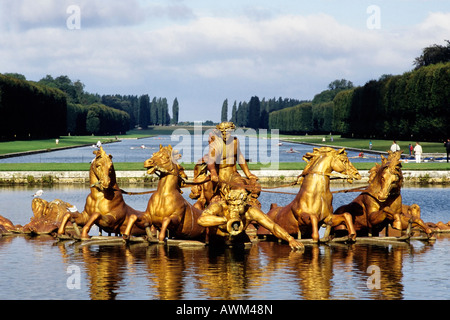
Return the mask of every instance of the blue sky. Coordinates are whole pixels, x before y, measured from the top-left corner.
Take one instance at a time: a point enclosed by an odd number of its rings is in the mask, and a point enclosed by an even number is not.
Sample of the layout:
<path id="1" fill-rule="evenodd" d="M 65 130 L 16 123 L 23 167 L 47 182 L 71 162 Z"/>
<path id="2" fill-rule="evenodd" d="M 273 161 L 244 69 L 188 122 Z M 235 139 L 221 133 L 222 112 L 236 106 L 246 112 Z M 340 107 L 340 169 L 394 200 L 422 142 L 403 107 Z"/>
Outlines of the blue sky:
<path id="1" fill-rule="evenodd" d="M 233 0 L 229 1 L 186 0 L 130 1 L 105 0 L 0 0 L 0 73 L 16 72 L 24 74 L 29 80 L 38 80 L 48 74 L 56 77 L 62 74 L 83 82 L 87 92 L 103 94 L 148 94 L 152 97 L 166 97 L 170 104 L 176 96 L 180 104 L 180 121 L 219 120 L 222 103 L 227 98 L 230 105 L 235 101 L 248 101 L 251 96 L 311 99 L 334 80 L 344 78 L 358 85 L 386 74 L 400 74 L 412 69 L 412 63 L 424 47 L 435 43 L 444 44 L 444 39 L 450 39 L 450 0 L 394 0 L 390 1 L 340 0 L 300 1 L 296 0 L 268 1 Z M 73 16 L 66 11 L 71 4 L 79 8 L 79 28 L 68 28 L 67 21 Z M 374 5 L 378 15 L 371 9 Z"/>

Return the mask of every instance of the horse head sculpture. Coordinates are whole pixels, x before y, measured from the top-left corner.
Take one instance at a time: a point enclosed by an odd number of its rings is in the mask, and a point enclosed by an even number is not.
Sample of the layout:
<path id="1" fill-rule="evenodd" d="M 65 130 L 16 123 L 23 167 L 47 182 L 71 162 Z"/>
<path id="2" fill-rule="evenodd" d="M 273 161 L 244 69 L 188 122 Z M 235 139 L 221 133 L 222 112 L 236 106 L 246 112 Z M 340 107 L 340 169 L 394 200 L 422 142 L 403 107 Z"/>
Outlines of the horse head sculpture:
<path id="1" fill-rule="evenodd" d="M 389 151 L 388 159 L 382 156 L 382 161 L 381 165 L 377 163 L 374 167 L 369 170 L 369 186 L 366 192 L 379 201 L 382 202 L 386 201 L 390 195 L 399 195 L 403 182 L 403 175 L 402 175 L 400 158 L 401 152 L 394 152 Z"/>
<path id="2" fill-rule="evenodd" d="M 346 178 L 349 183 L 351 183 L 355 180 L 362 179 L 358 171 L 349 160 L 346 152 L 344 148 L 338 150 L 328 147 L 323 147 L 321 148 L 314 148 L 313 152 L 309 152 L 304 155 L 302 159 L 307 162 L 307 163 L 300 177 L 304 177 L 309 174 L 323 174 L 331 177 Z M 338 173 L 332 174 L 333 171 Z"/>
<path id="3" fill-rule="evenodd" d="M 96 156 L 91 164 L 90 177 L 91 184 L 90 187 L 94 187 L 100 190 L 106 190 L 111 188 L 115 186 L 116 181 L 116 177 L 111 155 L 109 155 L 103 150 L 103 146 L 93 152 Z"/>
<path id="4" fill-rule="evenodd" d="M 174 151 L 171 145 L 164 147 L 160 144 L 160 149 L 155 153 L 148 159 L 144 162 L 144 166 L 147 170 L 147 174 L 156 174 L 161 178 L 162 176 L 169 175 L 179 176 L 181 178 L 186 179 L 187 177 L 184 171 L 184 168 L 177 163 L 177 161 L 181 156 L 176 149 Z"/>

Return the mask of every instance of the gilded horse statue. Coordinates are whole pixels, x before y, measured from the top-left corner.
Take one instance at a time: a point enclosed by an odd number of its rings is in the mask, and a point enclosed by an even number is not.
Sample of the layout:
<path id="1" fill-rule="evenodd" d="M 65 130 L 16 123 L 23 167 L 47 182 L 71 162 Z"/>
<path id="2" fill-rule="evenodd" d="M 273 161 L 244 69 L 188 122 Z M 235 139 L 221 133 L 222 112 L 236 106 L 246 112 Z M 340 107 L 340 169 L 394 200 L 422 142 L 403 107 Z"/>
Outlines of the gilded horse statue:
<path id="1" fill-rule="evenodd" d="M 177 156 L 171 146 L 164 147 L 160 144 L 160 150 L 152 155 L 152 157 L 144 162 L 144 166 L 147 170 L 147 174 L 157 174 L 159 178 L 157 189 L 149 199 L 146 211 L 143 215 L 135 215 L 131 216 L 123 236 L 128 236 L 132 226 L 137 226 L 141 228 L 146 228 L 150 226 L 155 227 L 160 231 L 158 240 L 163 242 L 166 235 L 166 231 L 169 230 L 171 236 L 180 239 L 201 239 L 205 237 L 206 232 L 205 228 L 197 224 L 197 220 L 201 214 L 201 210 L 193 206 L 182 196 L 181 189 L 185 175 L 183 168 L 177 162 Z"/>
<path id="2" fill-rule="evenodd" d="M 360 179 L 361 177 L 357 170 L 351 163 L 344 149 L 336 150 L 329 147 L 323 147 L 321 148 L 314 148 L 312 153 L 306 153 L 303 159 L 307 164 L 299 178 L 301 185 L 300 189 L 295 198 L 291 203 L 285 206 L 278 206 L 273 203 L 270 210 L 267 214 L 273 221 L 285 229 L 289 234 L 301 237 L 311 237 L 315 242 L 319 242 L 319 234 L 318 229 L 324 222 L 327 226 L 327 230 L 325 234 L 324 240 L 327 240 L 332 225 L 346 224 L 349 230 L 353 230 L 353 225 L 350 215 L 333 215 L 333 211 L 332 202 L 333 198 L 330 188 L 330 180 L 334 177 L 342 178 L 345 177 L 351 183 L 355 179 Z M 266 230 L 260 228 L 257 234 L 265 234 Z M 352 239 L 355 235 L 355 230 L 349 233 Z"/>
<path id="3" fill-rule="evenodd" d="M 420 218 L 420 208 L 416 205 L 406 206 L 402 204 L 401 189 L 403 182 L 403 178 L 400 159 L 401 151 L 393 152 L 389 151 L 388 158 L 382 156 L 382 163 L 376 165 L 369 170 L 369 186 L 349 204 L 340 207 L 333 213 L 338 214 L 351 214 L 353 218 L 355 228 L 358 236 L 376 235 L 390 223 L 394 229 L 402 230 L 406 230 L 409 224 L 412 223 L 412 227 L 417 226 L 423 229 L 426 233 L 430 235 L 431 231 Z M 343 226 L 337 226 L 334 231 L 338 231 Z"/>
<path id="4" fill-rule="evenodd" d="M 117 183 L 115 171 L 111 155 L 106 154 L 101 146 L 99 149 L 94 151 L 95 157 L 91 164 L 89 175 L 90 183 L 90 194 L 87 196 L 84 209 L 82 213 L 75 212 L 73 213 L 67 213 L 64 217 L 58 230 L 58 235 L 64 234 L 66 225 L 69 219 L 77 225 L 83 226 L 81 233 L 81 239 L 90 239 L 88 234 L 92 226 L 95 224 L 104 231 L 111 233 L 122 234 L 125 230 L 130 216 L 141 216 L 143 213 L 134 209 L 125 203 L 122 192 Z M 141 235 L 146 233 L 145 229 L 134 228 L 128 232 L 134 235 Z"/>

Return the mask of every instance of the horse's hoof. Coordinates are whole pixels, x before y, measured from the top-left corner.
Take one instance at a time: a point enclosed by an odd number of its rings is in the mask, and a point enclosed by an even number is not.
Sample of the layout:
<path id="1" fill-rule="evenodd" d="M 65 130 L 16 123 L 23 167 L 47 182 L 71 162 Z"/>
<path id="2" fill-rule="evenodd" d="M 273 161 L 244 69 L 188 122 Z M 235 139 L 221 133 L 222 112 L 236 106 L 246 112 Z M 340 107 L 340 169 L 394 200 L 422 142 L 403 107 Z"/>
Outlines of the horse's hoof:
<path id="1" fill-rule="evenodd" d="M 56 234 L 55 238 L 56 237 L 59 240 L 73 240 L 73 239 L 70 235 L 64 234 Z"/>

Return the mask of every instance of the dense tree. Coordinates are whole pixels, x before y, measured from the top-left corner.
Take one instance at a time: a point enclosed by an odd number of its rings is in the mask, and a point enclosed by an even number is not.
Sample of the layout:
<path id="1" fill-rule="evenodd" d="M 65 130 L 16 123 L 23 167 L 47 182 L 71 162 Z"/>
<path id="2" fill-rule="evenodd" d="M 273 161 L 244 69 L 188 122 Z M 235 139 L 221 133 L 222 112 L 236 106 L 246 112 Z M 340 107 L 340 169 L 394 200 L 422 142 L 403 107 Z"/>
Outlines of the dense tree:
<path id="1" fill-rule="evenodd" d="M 269 122 L 269 129 L 279 129 L 283 133 L 297 133 L 299 134 L 310 133 L 313 131 L 312 112 L 312 102 L 305 102 L 293 107 L 283 109 L 270 113 Z"/>
<path id="2" fill-rule="evenodd" d="M 349 107 L 351 103 L 353 98 L 354 90 L 350 89 L 351 90 L 345 90 L 338 93 L 335 97 L 333 101 L 333 117 L 332 126 L 333 132 L 344 133 L 349 133 L 350 113 L 350 109 Z"/>
<path id="3" fill-rule="evenodd" d="M 345 79 L 340 79 L 342 80 L 335 80 L 328 85 L 329 90 L 344 90 L 349 89 L 354 87 L 354 86 L 352 82 Z"/>
<path id="4" fill-rule="evenodd" d="M 238 122 L 237 121 L 237 103 L 238 102 L 234 101 L 232 109 L 232 115 L 230 121 L 234 123 Z"/>
<path id="5" fill-rule="evenodd" d="M 238 106 L 237 112 L 236 115 L 236 125 L 239 127 L 246 127 L 248 124 L 248 103 L 246 102 L 240 102 Z"/>
<path id="6" fill-rule="evenodd" d="M 14 78 L 16 79 L 25 81 L 26 79 L 27 78 L 23 75 L 18 73 L 4 73 L 4 75 L 9 77 Z"/>
<path id="7" fill-rule="evenodd" d="M 159 124 L 166 125 L 170 124 L 170 117 L 166 98 L 154 99 L 151 105 L 149 95 L 138 96 L 104 95 L 92 94 L 84 91 L 84 85 L 80 80 L 72 81 L 66 74 L 54 78 L 49 74 L 37 82 L 29 81 L 21 74 L 11 73 L 4 75 L 0 74 L 0 139 L 7 139 L 24 138 L 31 139 L 35 138 L 56 137 L 67 134 L 75 135 L 94 134 L 112 134 L 123 133 L 137 125 L 140 120 L 143 126 L 150 124 Z M 173 113 L 178 117 L 178 101 L 174 100 Z"/>
<path id="8" fill-rule="evenodd" d="M 371 137 L 395 139 L 441 140 L 450 135 L 450 93 L 448 89 L 450 85 L 450 63 L 439 63 L 420 68 L 402 75 L 385 77 L 367 82 L 364 86 L 340 92 L 333 101 L 334 105 L 333 126 L 334 130 L 345 136 L 360 137 Z"/>
<path id="9" fill-rule="evenodd" d="M 244 127 L 253 127 L 262 128 L 266 129 L 269 128 L 269 116 L 270 112 L 287 108 L 292 107 L 306 101 L 302 100 L 293 99 L 278 97 L 280 98 L 272 98 L 267 100 L 264 98 L 260 101 L 258 97 L 252 97 L 249 102 L 239 102 L 238 107 L 236 100 L 233 105 L 232 115 L 230 121 L 233 121 L 237 126 Z M 259 115 L 254 111 L 250 110 L 250 104 L 253 104 L 251 108 L 256 108 L 258 104 L 259 100 Z M 253 120 L 250 119 L 250 112 L 252 112 Z M 259 119 L 257 123 L 256 120 L 257 116 Z M 252 120 L 253 125 L 249 124 Z M 251 101 L 253 98 L 253 102 Z"/>
<path id="10" fill-rule="evenodd" d="M 160 119 L 158 119 L 158 104 L 157 99 L 155 96 L 152 100 L 150 107 L 150 125 L 155 125 L 159 123 Z"/>
<path id="11" fill-rule="evenodd" d="M 328 90 L 325 90 L 320 93 L 315 95 L 312 101 L 313 104 L 317 104 L 332 101 L 337 94 L 341 91 L 353 88 L 354 87 L 352 82 L 344 79 L 340 79 L 342 80 L 335 80 L 328 85 Z"/>
<path id="12" fill-rule="evenodd" d="M 67 107 L 66 96 L 62 91 L 34 82 L 24 80 L 23 77 L 0 75 L 0 139 L 7 139 L 24 138 L 28 139 L 39 138 L 56 137 L 65 133 L 67 126 Z"/>
<path id="13" fill-rule="evenodd" d="M 99 103 L 95 103 L 89 106 L 86 118 L 86 129 L 87 133 L 92 134 L 105 134 L 109 135 L 116 134 L 124 134 L 129 128 L 129 116 L 126 112 L 111 108 Z"/>
<path id="14" fill-rule="evenodd" d="M 229 100 L 225 99 L 222 105 L 221 114 L 221 122 L 225 122 L 228 121 L 228 101 Z"/>
<path id="15" fill-rule="evenodd" d="M 137 120 L 139 116 L 139 100 L 138 96 L 128 95 L 124 96 L 116 94 L 117 95 L 103 95 L 101 98 L 101 103 L 109 107 L 124 111 L 129 114 L 130 118 L 130 129 L 131 129 L 138 125 Z"/>
<path id="16" fill-rule="evenodd" d="M 424 66 L 427 66 L 432 64 L 436 64 L 442 62 L 450 62 L 450 40 L 444 40 L 448 43 L 446 46 L 435 44 L 431 46 L 427 47 L 422 50 L 422 55 L 416 58 L 413 63 L 415 66 L 416 70 Z"/>
<path id="17" fill-rule="evenodd" d="M 259 128 L 260 120 L 260 101 L 258 97 L 257 96 L 253 96 L 250 100 L 248 110 L 248 121 L 247 126 L 254 129 L 258 129 Z"/>
<path id="18" fill-rule="evenodd" d="M 171 123 L 176 125 L 178 123 L 179 113 L 179 104 L 177 98 L 175 98 L 173 102 L 172 109 L 172 119 Z"/>
<path id="19" fill-rule="evenodd" d="M 168 112 L 168 106 L 167 99 L 165 98 L 158 98 L 156 101 L 156 109 L 158 120 L 155 124 L 164 125 L 169 125 L 170 123 L 170 116 Z"/>
<path id="20" fill-rule="evenodd" d="M 328 133 L 333 131 L 332 125 L 333 123 L 333 108 L 334 106 L 332 101 L 321 103 L 312 107 L 312 122 L 313 132 L 318 133 Z"/>
<path id="21" fill-rule="evenodd" d="M 150 100 L 148 94 L 146 94 L 139 97 L 139 126 L 145 129 L 150 123 Z"/>

